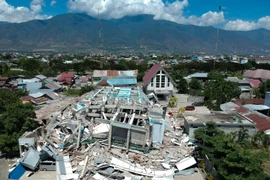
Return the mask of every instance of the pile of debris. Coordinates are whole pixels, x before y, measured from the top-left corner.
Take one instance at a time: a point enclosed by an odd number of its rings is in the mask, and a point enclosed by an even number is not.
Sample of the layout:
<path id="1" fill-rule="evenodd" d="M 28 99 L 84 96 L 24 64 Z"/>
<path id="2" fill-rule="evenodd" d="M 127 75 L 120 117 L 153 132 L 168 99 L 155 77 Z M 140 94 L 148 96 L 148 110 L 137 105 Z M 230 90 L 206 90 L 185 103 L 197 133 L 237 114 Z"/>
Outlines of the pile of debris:
<path id="1" fill-rule="evenodd" d="M 10 172 L 10 178 L 21 176 L 17 169 L 27 169 L 35 172 L 45 170 L 50 170 L 54 167 L 56 171 L 56 177 L 61 180 L 72 179 L 94 179 L 98 180 L 113 179 L 172 179 L 176 176 L 181 175 L 186 175 L 194 173 L 194 168 L 186 169 L 195 165 L 196 161 L 191 155 L 195 147 L 191 145 L 189 137 L 174 127 L 176 120 L 167 114 L 167 108 L 153 102 L 138 88 L 101 88 L 90 93 L 75 104 L 70 105 L 60 111 L 49 116 L 48 124 L 37 129 L 33 132 L 25 133 L 19 140 L 21 158 L 14 169 Z"/>

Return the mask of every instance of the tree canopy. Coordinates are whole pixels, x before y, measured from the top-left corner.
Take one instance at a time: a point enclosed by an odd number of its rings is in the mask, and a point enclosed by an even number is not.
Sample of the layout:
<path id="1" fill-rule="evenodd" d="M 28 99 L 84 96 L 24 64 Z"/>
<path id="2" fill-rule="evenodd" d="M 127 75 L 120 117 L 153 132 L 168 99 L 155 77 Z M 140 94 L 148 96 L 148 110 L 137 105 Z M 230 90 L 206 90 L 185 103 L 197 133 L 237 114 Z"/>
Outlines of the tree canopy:
<path id="1" fill-rule="evenodd" d="M 259 149 L 255 150 L 256 146 L 252 146 L 252 140 L 248 136 L 245 129 L 243 129 L 238 132 L 234 132 L 226 135 L 223 131 L 219 130 L 216 124 L 212 122 L 206 124 L 206 127 L 197 129 L 194 133 L 196 139 L 202 144 L 199 147 L 199 153 L 202 155 L 207 155 L 214 167 L 216 168 L 217 172 L 216 178 L 220 180 L 245 179 L 260 179 L 265 180 L 269 177 L 264 173 L 262 165 L 264 161 L 269 161 L 269 157 L 264 152 Z M 257 141 L 260 138 L 256 137 Z"/>
<path id="2" fill-rule="evenodd" d="M 20 101 L 19 97 L 21 92 L 15 93 L 5 90 L 0 89 L 0 111 L 1 109 L 0 116 L 0 127 L 1 125 L 0 133 L 0 151 L 3 153 L 11 154 L 11 155 L 17 152 L 18 150 L 18 138 L 26 131 L 31 131 L 37 127 L 37 125 L 35 121 L 34 120 L 35 116 L 34 107 L 30 104 L 24 104 Z"/>
<path id="3" fill-rule="evenodd" d="M 217 72 L 211 72 L 209 77 L 213 78 L 206 83 L 205 84 L 204 89 L 205 101 L 205 105 L 209 108 L 215 110 L 219 110 L 220 108 L 220 104 L 230 101 L 233 98 L 239 98 L 241 91 L 236 82 L 226 81 L 223 79 L 221 74 Z"/>

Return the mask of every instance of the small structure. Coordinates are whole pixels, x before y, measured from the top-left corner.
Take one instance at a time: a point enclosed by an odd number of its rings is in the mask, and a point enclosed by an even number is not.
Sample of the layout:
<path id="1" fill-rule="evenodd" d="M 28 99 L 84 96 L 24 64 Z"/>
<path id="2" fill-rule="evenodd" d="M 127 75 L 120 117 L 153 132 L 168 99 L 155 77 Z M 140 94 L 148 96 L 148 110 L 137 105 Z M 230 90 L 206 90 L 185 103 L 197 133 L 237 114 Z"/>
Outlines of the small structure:
<path id="1" fill-rule="evenodd" d="M 189 81 L 193 78 L 197 79 L 203 82 L 206 82 L 208 79 L 208 73 L 195 73 L 190 75 L 184 78 Z"/>
<path id="2" fill-rule="evenodd" d="M 94 85 L 99 87 L 102 86 L 106 86 L 117 87 L 121 87 L 136 86 L 137 84 L 137 78 L 134 76 L 116 76 L 114 77 L 109 78 L 105 77 L 104 77 L 97 83 Z"/>
<path id="3" fill-rule="evenodd" d="M 238 86 L 241 90 L 240 98 L 243 99 L 247 99 L 251 98 L 252 94 L 252 88 L 248 80 L 244 79 L 238 79 L 238 77 L 228 77 L 224 80 L 233 82 L 237 83 Z"/>
<path id="4" fill-rule="evenodd" d="M 0 88 L 2 88 L 7 84 L 8 78 L 9 77 L 0 77 Z"/>
<path id="5" fill-rule="evenodd" d="M 270 72 L 269 70 L 261 69 L 257 69 L 255 70 L 248 70 L 244 73 L 244 77 L 252 79 L 257 79 L 262 81 L 263 82 L 269 79 L 270 79 Z"/>
<path id="6" fill-rule="evenodd" d="M 64 85 L 71 85 L 73 82 L 75 78 L 75 75 L 71 73 L 62 73 L 57 80 Z"/>
<path id="7" fill-rule="evenodd" d="M 153 92 L 156 96 L 161 97 L 171 97 L 173 93 L 173 90 L 176 85 L 176 84 L 169 74 L 166 71 L 160 64 L 156 64 L 152 66 L 152 67 L 146 74 L 143 78 L 143 88 L 145 93 L 148 94 Z"/>
<path id="8" fill-rule="evenodd" d="M 242 128 L 248 129 L 248 131 L 249 135 L 253 135 L 256 133 L 255 124 L 249 119 L 236 112 L 232 112 L 232 111 L 228 112 L 224 112 L 216 111 L 202 114 L 194 112 L 187 112 L 183 113 L 184 121 L 184 128 L 186 132 L 190 137 L 194 137 L 194 131 L 199 128 L 201 127 L 205 127 L 207 122 L 215 122 L 220 129 L 227 133 L 238 131 Z"/>
<path id="9" fill-rule="evenodd" d="M 108 79 L 113 77 L 120 76 L 132 76 L 137 77 L 138 73 L 138 70 L 128 70 L 124 71 L 118 70 L 94 70 L 93 73 L 92 77 L 94 81 L 98 81 L 102 79 L 103 77 L 107 77 Z"/>

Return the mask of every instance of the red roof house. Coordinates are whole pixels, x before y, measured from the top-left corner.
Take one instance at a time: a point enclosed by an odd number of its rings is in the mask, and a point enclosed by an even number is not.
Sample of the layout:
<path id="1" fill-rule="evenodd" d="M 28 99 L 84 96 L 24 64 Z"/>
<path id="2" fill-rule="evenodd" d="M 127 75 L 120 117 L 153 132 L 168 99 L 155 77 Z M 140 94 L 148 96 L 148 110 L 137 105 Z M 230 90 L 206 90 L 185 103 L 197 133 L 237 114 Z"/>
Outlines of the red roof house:
<path id="1" fill-rule="evenodd" d="M 260 86 L 261 82 L 260 80 L 254 79 L 249 79 L 247 80 L 252 88 L 258 88 Z"/>
<path id="2" fill-rule="evenodd" d="M 75 75 L 71 73 L 63 73 L 59 76 L 58 81 L 64 84 L 71 84 L 75 77 Z"/>

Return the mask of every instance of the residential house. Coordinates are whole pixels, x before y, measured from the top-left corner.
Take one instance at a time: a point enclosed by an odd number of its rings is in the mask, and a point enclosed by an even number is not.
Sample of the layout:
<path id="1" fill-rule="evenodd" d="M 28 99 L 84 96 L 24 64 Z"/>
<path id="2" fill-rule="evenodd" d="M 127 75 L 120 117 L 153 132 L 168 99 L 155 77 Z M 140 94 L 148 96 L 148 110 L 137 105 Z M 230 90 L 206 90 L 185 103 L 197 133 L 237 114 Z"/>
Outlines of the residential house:
<path id="1" fill-rule="evenodd" d="M 43 75 L 37 75 L 34 77 L 40 80 L 40 81 L 44 81 L 47 77 Z"/>
<path id="2" fill-rule="evenodd" d="M 35 92 L 37 93 L 32 93 L 26 96 L 22 97 L 21 96 L 21 101 L 22 99 L 23 103 L 31 103 L 37 106 L 38 105 L 40 105 L 48 103 L 53 102 L 62 98 L 60 95 L 54 92 L 48 92 L 44 93 L 40 92 Z"/>
<path id="3" fill-rule="evenodd" d="M 265 131 L 270 130 L 270 117 L 269 117 L 263 113 L 266 112 L 264 111 L 269 112 L 269 105 L 265 102 L 263 105 L 264 100 L 262 99 L 249 99 L 245 100 L 245 104 L 243 104 L 243 100 L 242 99 L 239 99 L 223 104 L 220 106 L 220 109 L 224 111 L 234 111 L 240 114 L 245 117 L 249 120 L 255 124 L 255 128 L 259 131 Z"/>
<path id="4" fill-rule="evenodd" d="M 8 77 L 0 77 L 0 88 L 1 88 L 5 87 L 8 83 L 7 84 L 8 80 Z"/>
<path id="5" fill-rule="evenodd" d="M 199 128 L 205 127 L 208 122 L 214 122 L 216 123 L 218 128 L 222 130 L 226 133 L 228 134 L 232 132 L 237 132 L 243 128 L 247 129 L 249 135 L 253 135 L 257 132 L 255 128 L 256 124 L 252 121 L 246 117 L 241 115 L 240 113 L 229 111 L 231 112 L 224 112 L 216 111 L 204 113 L 198 112 L 189 112 L 187 111 L 183 113 L 184 123 L 184 127 L 185 131 L 190 137 L 194 137 L 194 131 Z"/>
<path id="6" fill-rule="evenodd" d="M 260 80 L 254 79 L 247 79 L 247 80 L 252 88 L 258 88 L 260 86 L 261 82 Z"/>
<path id="7" fill-rule="evenodd" d="M 196 73 L 192 74 L 184 78 L 188 81 L 191 81 L 192 77 L 193 78 L 197 79 L 202 82 L 206 82 L 208 79 L 208 73 Z"/>
<path id="8" fill-rule="evenodd" d="M 143 88 L 145 93 L 148 94 L 153 92 L 157 97 L 171 97 L 173 94 L 173 90 L 176 85 L 176 84 L 169 74 L 166 71 L 160 64 L 154 64 L 145 75 L 143 78 Z"/>
<path id="9" fill-rule="evenodd" d="M 268 70 L 261 69 L 257 69 L 255 70 L 248 70 L 244 73 L 244 77 L 247 78 L 261 80 L 259 81 L 265 82 L 265 81 L 270 79 L 270 71 Z"/>
<path id="10" fill-rule="evenodd" d="M 54 91 L 55 92 L 60 92 L 62 89 L 62 87 L 59 82 L 55 82 L 51 81 L 53 82 L 45 82 L 41 89 L 50 89 Z"/>
<path id="11" fill-rule="evenodd" d="M 270 56 L 256 56 L 252 57 L 252 60 L 256 62 L 258 64 L 269 64 L 270 62 Z"/>
<path id="12" fill-rule="evenodd" d="M 224 80 L 233 82 L 237 83 L 238 86 L 241 90 L 240 98 L 243 99 L 248 99 L 252 97 L 252 88 L 248 80 L 246 79 L 238 79 L 238 77 L 228 77 Z"/>
<path id="13" fill-rule="evenodd" d="M 75 79 L 75 75 L 72 73 L 63 73 L 58 77 L 57 81 L 58 79 L 58 83 L 59 82 L 63 85 L 70 85 L 74 83 Z"/>

